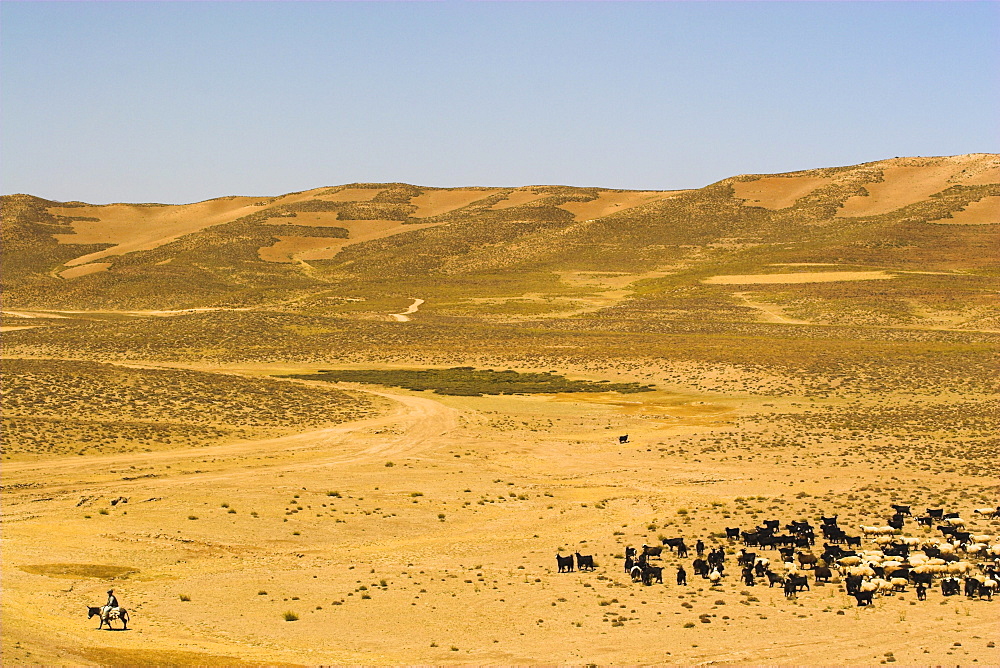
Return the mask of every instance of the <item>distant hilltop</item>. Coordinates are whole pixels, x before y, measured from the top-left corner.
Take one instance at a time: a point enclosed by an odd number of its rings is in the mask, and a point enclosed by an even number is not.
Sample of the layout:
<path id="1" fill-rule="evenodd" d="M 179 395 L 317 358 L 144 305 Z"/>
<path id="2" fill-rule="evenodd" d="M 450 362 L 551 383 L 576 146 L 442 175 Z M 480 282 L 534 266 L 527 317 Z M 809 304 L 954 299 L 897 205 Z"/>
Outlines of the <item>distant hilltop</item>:
<path id="1" fill-rule="evenodd" d="M 376 285 L 382 292 L 401 282 L 498 282 L 500 276 L 559 276 L 573 271 L 639 273 L 683 264 L 691 272 L 698 263 L 688 251 L 696 246 L 724 265 L 753 246 L 780 263 L 794 250 L 811 261 L 902 266 L 919 256 L 927 266 L 973 269 L 995 263 L 997 225 L 1000 220 L 1000 155 L 971 154 L 947 157 L 897 158 L 862 164 L 769 175 L 737 175 L 696 190 L 648 191 L 555 186 L 432 188 L 399 183 L 361 183 L 319 188 L 272 197 L 229 196 L 186 205 L 56 202 L 27 195 L 3 196 L 4 286 L 8 307 L 103 305 L 116 308 L 248 306 L 300 298 L 337 285 L 361 295 Z"/>

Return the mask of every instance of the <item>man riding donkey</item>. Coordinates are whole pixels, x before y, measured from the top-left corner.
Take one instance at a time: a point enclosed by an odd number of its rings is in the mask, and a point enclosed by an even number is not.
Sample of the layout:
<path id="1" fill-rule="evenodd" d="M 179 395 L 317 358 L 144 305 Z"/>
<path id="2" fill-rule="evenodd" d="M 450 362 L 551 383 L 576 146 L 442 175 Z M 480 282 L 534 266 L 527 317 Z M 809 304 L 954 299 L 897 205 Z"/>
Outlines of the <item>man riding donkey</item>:
<path id="1" fill-rule="evenodd" d="M 102 609 L 102 615 L 106 615 L 108 613 L 113 609 L 119 608 L 120 606 L 118 601 L 114 594 L 114 590 L 110 588 L 107 592 L 108 596 L 108 600 L 106 604 Z"/>
<path id="2" fill-rule="evenodd" d="M 123 629 L 126 629 L 129 617 L 127 611 L 121 607 L 112 589 L 107 590 L 108 600 L 104 606 L 99 608 L 93 607 L 88 608 L 89 613 L 87 618 L 98 615 L 101 623 L 99 628 L 107 623 L 109 630 L 111 627 L 111 620 L 116 619 L 122 622 Z"/>

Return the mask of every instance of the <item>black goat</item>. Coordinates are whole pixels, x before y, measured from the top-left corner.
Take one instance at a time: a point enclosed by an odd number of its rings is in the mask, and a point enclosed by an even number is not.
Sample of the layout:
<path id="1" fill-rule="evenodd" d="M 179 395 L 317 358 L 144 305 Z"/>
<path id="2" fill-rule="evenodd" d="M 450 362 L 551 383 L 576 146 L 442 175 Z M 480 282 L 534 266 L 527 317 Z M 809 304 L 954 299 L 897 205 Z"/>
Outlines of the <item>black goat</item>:
<path id="1" fill-rule="evenodd" d="M 577 564 L 577 568 L 580 572 L 586 570 L 591 571 L 595 570 L 595 565 L 593 559 L 593 555 L 582 555 L 578 553 L 575 553 Z"/>
<path id="2" fill-rule="evenodd" d="M 574 559 L 572 555 L 570 555 L 563 557 L 557 553 L 556 558 L 557 560 L 558 572 L 562 573 L 565 572 L 574 572 Z"/>
<path id="3" fill-rule="evenodd" d="M 912 516 L 911 510 L 909 505 L 904 505 L 890 504 L 890 507 L 894 510 L 896 514 L 910 516 Z"/>

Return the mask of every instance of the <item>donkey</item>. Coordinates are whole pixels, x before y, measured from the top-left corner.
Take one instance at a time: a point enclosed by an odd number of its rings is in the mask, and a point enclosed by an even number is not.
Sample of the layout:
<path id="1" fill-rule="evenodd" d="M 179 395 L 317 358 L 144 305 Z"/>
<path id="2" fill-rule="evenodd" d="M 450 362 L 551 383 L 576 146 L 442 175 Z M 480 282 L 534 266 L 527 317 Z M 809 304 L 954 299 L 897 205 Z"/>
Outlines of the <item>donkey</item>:
<path id="1" fill-rule="evenodd" d="M 88 619 L 98 615 L 99 619 L 99 629 L 101 629 L 106 622 L 109 630 L 113 630 L 111 623 L 112 620 L 118 620 L 122 622 L 122 630 L 127 630 L 127 624 L 129 619 L 129 615 L 125 609 L 120 607 L 107 609 L 107 608 L 88 606 Z"/>

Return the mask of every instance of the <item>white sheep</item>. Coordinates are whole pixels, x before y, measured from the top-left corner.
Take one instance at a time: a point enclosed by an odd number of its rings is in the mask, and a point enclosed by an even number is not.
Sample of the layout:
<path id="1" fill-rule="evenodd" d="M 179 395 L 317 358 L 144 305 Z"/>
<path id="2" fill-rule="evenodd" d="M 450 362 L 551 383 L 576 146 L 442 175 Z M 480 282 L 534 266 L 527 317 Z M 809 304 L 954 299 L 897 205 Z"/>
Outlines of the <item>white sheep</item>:
<path id="1" fill-rule="evenodd" d="M 924 573 L 929 573 L 933 575 L 944 575 L 950 573 L 948 564 L 925 564 L 913 569 L 917 572 Z"/>
<path id="2" fill-rule="evenodd" d="M 957 575 L 965 575 L 971 570 L 972 566 L 968 562 L 958 561 L 947 565 L 947 570 L 950 574 Z"/>
<path id="3" fill-rule="evenodd" d="M 890 582 L 893 591 L 904 592 L 906 591 L 906 587 L 909 582 L 906 578 L 896 577 L 898 578 L 890 578 L 889 582 Z"/>
<path id="4" fill-rule="evenodd" d="M 959 517 L 954 518 L 946 518 L 944 521 L 953 527 L 964 527 L 966 523 L 965 520 Z"/>
<path id="5" fill-rule="evenodd" d="M 997 509 L 991 508 L 976 508 L 971 512 L 976 515 L 991 516 L 995 513 Z"/>
<path id="6" fill-rule="evenodd" d="M 861 563 L 861 558 L 857 556 L 852 556 L 839 559 L 836 563 L 840 566 L 845 567 L 858 567 Z"/>
<path id="7" fill-rule="evenodd" d="M 894 573 L 900 570 L 904 567 L 902 562 L 896 561 L 891 561 L 883 564 L 883 571 L 886 577 L 890 577 Z"/>
<path id="8" fill-rule="evenodd" d="M 874 591 L 876 591 L 881 595 L 891 595 L 893 590 L 891 583 L 887 579 L 875 577 L 870 579 L 868 582 L 875 587 Z"/>
<path id="9" fill-rule="evenodd" d="M 988 534 L 976 534 L 970 536 L 971 540 L 976 543 L 989 543 L 994 538 Z"/>

